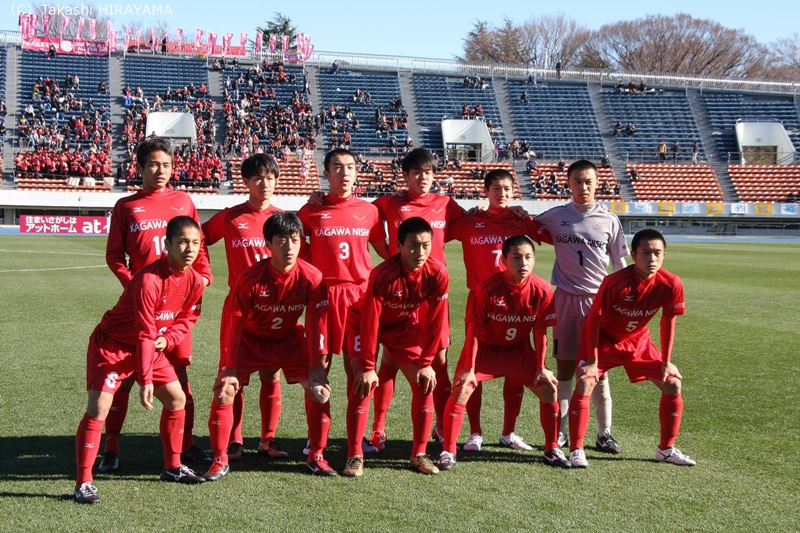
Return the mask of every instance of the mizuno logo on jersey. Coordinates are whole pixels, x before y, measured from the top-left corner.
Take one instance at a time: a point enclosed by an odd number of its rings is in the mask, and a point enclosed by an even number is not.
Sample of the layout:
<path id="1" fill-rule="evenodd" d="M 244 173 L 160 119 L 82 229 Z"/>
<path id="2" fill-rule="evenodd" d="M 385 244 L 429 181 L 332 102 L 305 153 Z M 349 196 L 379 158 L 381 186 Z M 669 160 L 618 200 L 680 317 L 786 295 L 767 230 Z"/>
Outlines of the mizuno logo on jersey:
<path id="1" fill-rule="evenodd" d="M 400 210 L 406 212 L 411 211 L 411 208 L 407 206 L 402 206 Z"/>
<path id="2" fill-rule="evenodd" d="M 507 308 L 507 305 L 505 301 L 503 296 L 498 296 L 500 297 L 492 297 L 492 304 L 495 306 L 500 307 Z"/>
<path id="3" fill-rule="evenodd" d="M 441 208 L 437 209 L 433 208 L 432 210 L 434 213 L 438 213 L 442 212 L 444 208 Z"/>
<path id="4" fill-rule="evenodd" d="M 183 211 L 184 209 L 184 207 L 182 206 L 178 207 L 176 206 L 171 206 L 172 209 L 176 211 Z"/>
<path id="5" fill-rule="evenodd" d="M 475 225 L 475 228 L 484 228 L 485 226 L 485 224 L 481 222 L 477 222 Z"/>
<path id="6" fill-rule="evenodd" d="M 240 222 L 237 227 L 239 229 L 249 229 L 249 225 L 248 224 L 244 222 Z"/>
<path id="7" fill-rule="evenodd" d="M 330 219 L 332 218 L 330 214 L 331 213 L 322 213 L 321 215 L 321 219 Z"/>
<path id="8" fill-rule="evenodd" d="M 634 296 L 632 295 L 627 295 L 629 296 L 625 296 L 624 299 L 625 302 L 633 302 L 634 300 Z"/>
<path id="9" fill-rule="evenodd" d="M 563 227 L 567 227 L 569 226 L 569 222 L 567 221 L 561 221 L 560 226 Z"/>
<path id="10" fill-rule="evenodd" d="M 399 291 L 394 291 L 393 290 L 392 295 L 398 298 L 402 298 L 403 296 L 403 291 L 401 290 L 397 290 Z"/>
<path id="11" fill-rule="evenodd" d="M 145 212 L 145 208 L 143 207 L 135 207 L 133 210 L 134 213 L 141 213 Z"/>
<path id="12" fill-rule="evenodd" d="M 263 290 L 259 292 L 259 297 L 268 298 L 270 293 L 269 290 Z"/>
<path id="13" fill-rule="evenodd" d="M 366 216 L 366 215 L 361 216 L 355 215 L 354 214 L 354 218 L 355 218 L 360 221 L 365 220 Z"/>

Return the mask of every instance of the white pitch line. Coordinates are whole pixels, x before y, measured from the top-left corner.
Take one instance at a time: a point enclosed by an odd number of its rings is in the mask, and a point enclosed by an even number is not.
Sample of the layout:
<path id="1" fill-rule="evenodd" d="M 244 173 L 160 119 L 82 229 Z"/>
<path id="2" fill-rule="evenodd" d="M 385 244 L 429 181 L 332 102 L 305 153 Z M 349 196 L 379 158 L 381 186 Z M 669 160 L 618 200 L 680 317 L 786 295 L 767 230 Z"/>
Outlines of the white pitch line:
<path id="1" fill-rule="evenodd" d="M 35 269 L 20 269 L 0 270 L 0 273 L 34 272 L 54 271 L 71 270 L 76 270 L 98 268 L 107 268 L 107 265 L 94 265 L 90 266 L 64 267 L 53 268 Z"/>
<path id="2" fill-rule="evenodd" d="M 19 253 L 51 254 L 58 255 L 75 255 L 97 257 L 105 257 L 105 254 L 91 254 L 87 253 L 67 252 L 46 251 L 34 250 L 12 250 L 0 249 L 0 252 Z"/>

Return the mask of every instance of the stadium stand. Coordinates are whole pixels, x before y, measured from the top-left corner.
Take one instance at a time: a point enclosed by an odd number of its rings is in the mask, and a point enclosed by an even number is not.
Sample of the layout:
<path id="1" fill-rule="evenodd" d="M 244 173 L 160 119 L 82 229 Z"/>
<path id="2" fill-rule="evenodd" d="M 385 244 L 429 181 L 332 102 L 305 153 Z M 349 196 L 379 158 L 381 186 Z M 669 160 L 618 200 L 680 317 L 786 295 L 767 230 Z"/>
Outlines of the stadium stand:
<path id="1" fill-rule="evenodd" d="M 604 90 L 601 95 L 611 123 L 621 122 L 624 126 L 631 122 L 635 127 L 635 135 L 627 136 L 624 132 L 617 137 L 621 157 L 637 161 L 658 160 L 657 147 L 660 141 L 665 141 L 670 148 L 674 141 L 678 141 L 681 149 L 678 155 L 678 161 L 691 162 L 691 147 L 696 140 L 699 144 L 700 155 L 705 152 L 699 131 L 686 94 L 664 90 L 634 94 L 623 93 L 617 90 Z"/>
<path id="2" fill-rule="evenodd" d="M 787 131 L 796 149 L 800 150 L 800 120 L 798 120 L 798 112 L 793 101 L 790 97 L 782 97 L 775 95 L 746 95 L 741 93 L 723 92 L 703 92 L 703 99 L 719 153 L 723 161 L 729 161 L 729 154 L 738 153 L 738 148 L 734 128 L 738 120 L 773 122 L 780 122 Z"/>
<path id="3" fill-rule="evenodd" d="M 313 125 L 313 109 L 305 89 L 307 81 L 303 68 L 287 66 L 280 62 L 270 64 L 266 60 L 260 65 L 255 65 L 247 70 L 227 77 L 223 82 L 223 110 L 225 121 L 225 153 L 228 157 L 235 156 L 245 157 L 257 151 L 274 154 L 279 159 L 288 157 L 286 152 L 294 152 L 298 150 L 314 150 L 316 146 Z"/>
<path id="4" fill-rule="evenodd" d="M 313 158 L 303 160 L 293 159 L 279 162 L 281 175 L 276 184 L 274 195 L 307 196 L 314 191 L 320 190 L 318 168 Z M 233 158 L 230 163 L 235 194 L 249 194 L 241 175 L 241 158 Z"/>
<path id="5" fill-rule="evenodd" d="M 7 68 L 7 49 L 4 47 L 0 47 L 0 143 L 4 142 L 6 132 L 5 119 L 7 114 L 6 101 L 6 90 Z M 0 156 L 0 162 L 2 159 Z"/>
<path id="6" fill-rule="evenodd" d="M 382 73 L 341 70 L 336 74 L 321 70 L 319 76 L 320 96 L 325 117 L 324 127 L 329 147 L 346 145 L 345 136 L 349 135 L 349 148 L 357 151 L 374 150 L 394 152 L 405 146 L 408 137 L 407 114 L 402 105 L 399 81 L 396 73 Z"/>
<path id="7" fill-rule="evenodd" d="M 175 58 L 133 54 L 125 57 L 123 64 L 123 81 L 134 93 L 137 87 L 141 88 L 144 95 L 151 99 L 156 95 L 165 95 L 168 91 L 177 96 L 172 99 L 165 98 L 165 102 L 185 102 L 183 98 L 179 97 L 178 91 L 188 91 L 192 84 L 198 89 L 202 84 L 208 87 L 209 79 L 205 60 L 190 58 Z"/>
<path id="8" fill-rule="evenodd" d="M 503 169 L 514 175 L 515 185 L 514 199 L 522 199 L 516 174 L 512 164 L 508 163 L 463 163 L 460 169 L 455 166 L 454 162 L 448 162 L 446 167 L 441 165 L 435 174 L 434 183 L 430 191 L 440 194 L 448 194 L 459 199 L 480 199 L 484 197 L 483 193 L 484 185 L 483 179 L 486 173 L 495 169 Z M 392 160 L 366 160 L 360 157 L 359 161 L 358 184 L 355 193 L 360 196 L 375 197 L 405 189 L 405 184 L 402 178 L 399 164 L 400 158 Z"/>
<path id="9" fill-rule="evenodd" d="M 531 199 L 542 200 L 558 200 L 563 201 L 571 197 L 571 193 L 568 187 L 566 169 L 569 165 L 565 163 L 564 170 L 559 170 L 559 163 L 539 163 L 534 171 L 529 173 L 532 185 Z M 617 201 L 622 199 L 620 195 L 620 187 L 612 168 L 598 166 L 598 187 L 596 191 L 596 199 L 603 201 Z"/>
<path id="10" fill-rule="evenodd" d="M 800 201 L 800 166 L 794 165 L 729 165 L 730 176 L 741 202 L 790 202 L 795 203 Z"/>
<path id="11" fill-rule="evenodd" d="M 442 154 L 444 147 L 440 126 L 442 119 L 481 118 L 492 125 L 491 132 L 495 142 L 506 141 L 499 109 L 492 80 L 466 76 L 462 78 L 415 74 L 412 78 L 412 86 L 415 94 L 417 118 L 422 130 L 422 146 Z M 475 113 L 476 108 L 481 111 Z"/>
<path id="12" fill-rule="evenodd" d="M 596 115 L 586 86 L 549 84 L 535 86 L 520 80 L 509 80 L 507 84 L 510 103 L 515 127 L 520 139 L 527 140 L 540 158 L 581 157 L 599 159 L 605 151 Z"/>
<path id="13" fill-rule="evenodd" d="M 638 201 L 675 201 L 698 202 L 723 202 L 723 196 L 719 183 L 713 170 L 709 165 L 679 165 L 657 164 L 628 165 L 628 172 L 635 168 L 638 179 L 631 182 Z"/>

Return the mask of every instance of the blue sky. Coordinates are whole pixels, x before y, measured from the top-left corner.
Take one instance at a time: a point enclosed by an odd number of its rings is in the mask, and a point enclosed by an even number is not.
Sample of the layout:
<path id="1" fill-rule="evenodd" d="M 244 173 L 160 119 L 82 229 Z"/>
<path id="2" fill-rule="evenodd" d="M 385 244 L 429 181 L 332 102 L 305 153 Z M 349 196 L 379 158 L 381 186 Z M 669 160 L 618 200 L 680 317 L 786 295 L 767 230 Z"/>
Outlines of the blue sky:
<path id="1" fill-rule="evenodd" d="M 797 31 L 796 21 L 799 10 L 796 0 L 774 0 L 761 9 L 751 2 L 670 0 L 657 3 L 574 0 L 567 4 L 518 0 L 484 0 L 387 2 L 354 0 L 291 2 L 230 0 L 226 2 L 203 2 L 199 0 L 99 0 L 93 3 L 102 12 L 129 12 L 133 15 L 113 17 L 115 27 L 122 28 L 125 23 L 141 21 L 145 27 L 157 20 L 164 20 L 172 30 L 182 26 L 186 34 L 193 33 L 196 27 L 220 33 L 233 32 L 237 43 L 239 32 L 246 31 L 252 37 L 256 26 L 262 25 L 278 11 L 288 14 L 299 30 L 310 34 L 317 50 L 442 58 L 451 58 L 462 53 L 464 38 L 476 20 L 485 20 L 500 25 L 505 17 L 519 22 L 540 14 L 564 14 L 594 29 L 606 23 L 637 18 L 650 14 L 686 12 L 696 17 L 715 20 L 730 28 L 742 28 L 762 42 L 768 43 Z M 48 5 L 53 9 L 82 5 L 68 0 L 11 0 L 12 6 L 0 8 L 0 30 L 17 30 L 17 12 L 31 10 L 31 4 Z M 162 15 L 147 15 L 146 11 Z"/>

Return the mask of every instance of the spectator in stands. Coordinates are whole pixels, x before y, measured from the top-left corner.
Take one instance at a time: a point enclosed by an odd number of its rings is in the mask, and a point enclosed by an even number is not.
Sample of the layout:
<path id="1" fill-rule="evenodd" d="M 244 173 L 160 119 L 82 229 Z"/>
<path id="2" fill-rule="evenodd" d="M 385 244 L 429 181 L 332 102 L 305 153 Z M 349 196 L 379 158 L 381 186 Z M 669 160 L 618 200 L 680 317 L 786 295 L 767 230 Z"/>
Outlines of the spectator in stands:
<path id="1" fill-rule="evenodd" d="M 648 91 L 647 85 L 643 79 L 640 83 L 639 87 L 639 91 L 644 94 Z"/>
<path id="2" fill-rule="evenodd" d="M 637 181 L 640 179 L 637 172 L 635 167 L 631 167 L 629 174 L 630 174 L 630 179 L 633 183 L 633 181 Z"/>
<path id="3" fill-rule="evenodd" d="M 527 90 L 523 90 L 522 94 L 521 95 L 521 101 L 524 102 L 528 102 L 529 100 L 529 96 Z"/>
<path id="4" fill-rule="evenodd" d="M 692 146 L 692 163 L 693 165 L 697 165 L 698 163 L 699 149 L 699 142 L 695 139 Z"/>
<path id="5" fill-rule="evenodd" d="M 557 75 L 557 79 L 560 80 L 561 78 L 562 68 L 562 64 L 560 60 L 558 60 L 555 66 L 556 73 Z"/>
<path id="6" fill-rule="evenodd" d="M 623 93 L 627 93 L 628 91 L 624 84 L 622 80 L 620 80 L 617 85 L 616 88 L 618 92 Z"/>
<path id="7" fill-rule="evenodd" d="M 106 83 L 103 79 L 98 85 L 97 90 L 97 94 L 107 94 L 108 92 Z"/>
<path id="8" fill-rule="evenodd" d="M 615 125 L 613 129 L 613 133 L 615 137 L 618 137 L 622 132 L 623 126 L 621 121 L 618 121 Z"/>
<path id="9" fill-rule="evenodd" d="M 678 155 L 680 150 L 679 143 L 676 139 L 672 144 L 671 149 L 672 156 L 673 162 L 673 164 L 676 164 L 677 162 Z"/>
<path id="10" fill-rule="evenodd" d="M 664 163 L 667 157 L 667 146 L 665 141 L 661 140 L 657 147 L 658 161 L 659 164 Z"/>
<path id="11" fill-rule="evenodd" d="M 603 180 L 601 187 L 602 194 L 606 195 L 611 194 L 612 190 L 610 186 L 609 185 L 608 180 Z"/>
<path id="12" fill-rule="evenodd" d="M 635 124 L 634 126 L 633 122 L 628 121 L 626 128 L 626 135 L 629 137 L 633 137 L 635 133 L 636 129 Z"/>
<path id="13" fill-rule="evenodd" d="M 167 53 L 167 49 L 168 41 L 166 36 L 162 39 L 161 44 L 161 51 L 162 55 L 166 55 Z"/>
<path id="14" fill-rule="evenodd" d="M 535 176 L 539 176 L 541 173 L 539 169 L 538 170 L 538 165 L 537 161 L 533 158 L 529 158 L 526 164 L 526 169 L 531 177 Z"/>
<path id="15" fill-rule="evenodd" d="M 536 74 L 534 73 L 530 73 L 526 81 L 526 83 L 531 85 L 536 86 L 537 82 Z"/>
<path id="16" fill-rule="evenodd" d="M 563 157 L 559 160 L 557 168 L 559 173 L 564 173 L 566 170 L 566 164 L 563 158 Z"/>
<path id="17" fill-rule="evenodd" d="M 335 75 L 336 73 L 337 75 L 340 69 L 338 62 L 338 60 L 334 60 L 332 64 L 331 70 L 330 73 Z"/>
<path id="18" fill-rule="evenodd" d="M 55 48 L 54 44 L 50 44 L 48 50 L 47 54 L 47 58 L 50 60 L 54 59 L 56 57 L 57 53 L 56 46 Z"/>
<path id="19" fill-rule="evenodd" d="M 602 167 L 605 168 L 609 168 L 611 167 L 610 160 L 608 154 L 605 154 L 601 157 L 600 162 Z"/>

